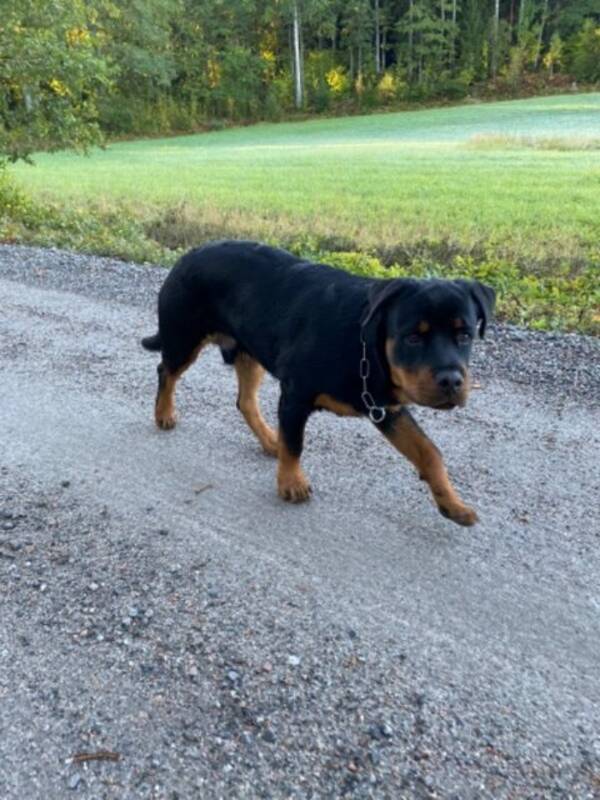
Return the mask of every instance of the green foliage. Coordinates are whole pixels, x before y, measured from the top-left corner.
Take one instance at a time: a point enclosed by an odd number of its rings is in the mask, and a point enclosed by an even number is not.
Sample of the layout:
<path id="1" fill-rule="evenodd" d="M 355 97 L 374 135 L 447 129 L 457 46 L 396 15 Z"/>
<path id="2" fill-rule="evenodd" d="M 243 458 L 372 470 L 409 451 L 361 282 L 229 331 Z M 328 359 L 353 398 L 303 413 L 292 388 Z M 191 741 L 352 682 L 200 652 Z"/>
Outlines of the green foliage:
<path id="1" fill-rule="evenodd" d="M 19 222 L 32 214 L 32 203 L 24 191 L 17 186 L 9 174 L 5 163 L 0 163 L 0 218 L 12 222 Z"/>
<path id="2" fill-rule="evenodd" d="M 575 277 L 561 274 L 541 276 L 522 273 L 515 265 L 504 261 L 479 261 L 471 258 L 457 257 L 446 265 L 428 261 L 416 260 L 407 265 L 392 265 L 386 268 L 377 258 L 360 253 L 318 253 L 318 259 L 358 275 L 377 278 L 402 277 L 418 277 L 465 278 L 478 280 L 493 286 L 497 292 L 497 315 L 500 319 L 542 330 L 577 330 L 596 335 L 600 334 L 600 285 L 597 268 L 590 267 Z"/>
<path id="3" fill-rule="evenodd" d="M 40 205 L 17 188 L 4 171 L 0 171 L 0 241 L 26 243 L 44 246 L 53 246 L 102 255 L 121 257 L 141 262 L 157 263 L 161 262 L 172 263 L 174 259 L 168 251 L 145 237 L 143 225 L 132 214 L 117 207 L 107 210 L 71 207 L 59 204 Z"/>
<path id="4" fill-rule="evenodd" d="M 563 64 L 564 54 L 564 45 L 559 33 L 555 32 L 552 37 L 547 51 L 543 59 L 544 66 L 548 69 L 552 76 Z"/>
<path id="5" fill-rule="evenodd" d="M 259 115 L 259 109 L 262 98 L 262 76 L 265 66 L 262 59 L 254 53 L 248 47 L 232 45 L 222 53 L 219 62 L 218 79 L 215 83 L 210 98 L 214 108 L 215 116 L 222 116 L 233 120 L 256 119 Z"/>
<path id="6" fill-rule="evenodd" d="M 591 20 L 586 20 L 579 35 L 576 38 L 572 52 L 572 69 L 574 74 L 577 79 L 585 82 L 595 82 L 600 81 L 600 24 L 596 24 Z"/>
<path id="7" fill-rule="evenodd" d="M 564 40 L 576 34 L 580 31 L 586 20 L 595 20 L 598 24 L 600 21 L 600 11 L 597 0 L 571 0 L 562 4 L 560 11 L 556 16 L 556 29 Z"/>
<path id="8" fill-rule="evenodd" d="M 277 0 L 56 0 L 5 0 L 0 21 L 0 153 L 19 159 L 34 150 L 87 145 L 98 140 L 100 130 L 111 135 L 152 134 L 211 127 L 218 118 L 227 121 L 277 120 L 294 111 L 293 93 L 292 7 L 300 9 L 301 66 L 306 112 L 339 113 L 434 99 L 458 100 L 468 93 L 485 91 L 484 82 L 493 79 L 492 90 L 509 95 L 527 91 L 533 74 L 540 85 L 558 83 L 555 73 L 573 71 L 580 82 L 598 80 L 597 28 L 600 24 L 600 13 L 594 0 L 573 0 L 567 4 L 538 0 L 501 1 L 499 20 L 494 15 L 495 4 L 490 0 Z"/>
<path id="9" fill-rule="evenodd" d="M 487 62 L 485 50 L 488 20 L 484 12 L 486 6 L 478 0 L 464 0 L 462 19 L 462 43 L 460 55 L 460 61 L 462 68 L 470 71 L 476 80 L 483 80 L 487 73 Z"/>
<path id="10" fill-rule="evenodd" d="M 0 21 L 0 156 L 13 160 L 27 157 L 36 149 L 85 148 L 100 140 L 96 106 L 98 95 L 109 87 L 109 72 L 106 63 L 98 53 L 98 40 L 91 27 L 91 15 L 83 0 L 57 0 L 43 4 L 35 0 L 13 0 L 4 4 Z"/>

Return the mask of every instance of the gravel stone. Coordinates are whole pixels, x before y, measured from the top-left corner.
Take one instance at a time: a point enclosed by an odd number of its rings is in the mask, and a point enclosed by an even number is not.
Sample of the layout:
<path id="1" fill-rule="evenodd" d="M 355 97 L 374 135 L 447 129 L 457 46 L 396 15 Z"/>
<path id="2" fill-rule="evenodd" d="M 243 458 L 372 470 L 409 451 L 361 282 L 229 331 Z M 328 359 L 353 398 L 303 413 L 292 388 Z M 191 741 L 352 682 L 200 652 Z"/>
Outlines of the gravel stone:
<path id="1" fill-rule="evenodd" d="M 75 774 L 71 775 L 68 781 L 68 789 L 74 790 L 78 787 L 83 777 L 78 773 L 73 773 Z"/>

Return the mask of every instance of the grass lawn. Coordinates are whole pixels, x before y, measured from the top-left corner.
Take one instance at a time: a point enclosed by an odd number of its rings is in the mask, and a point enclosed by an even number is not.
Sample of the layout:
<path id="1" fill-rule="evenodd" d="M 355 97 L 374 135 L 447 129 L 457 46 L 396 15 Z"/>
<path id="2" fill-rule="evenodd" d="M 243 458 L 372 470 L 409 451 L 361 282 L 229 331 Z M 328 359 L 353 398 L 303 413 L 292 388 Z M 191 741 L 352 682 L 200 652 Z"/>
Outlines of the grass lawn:
<path id="1" fill-rule="evenodd" d="M 34 165 L 16 164 L 10 172 L 31 200 L 3 198 L 0 185 L 0 239 L 52 244 L 135 259 L 171 263 L 183 249 L 211 238 L 240 237 L 263 239 L 365 274 L 461 274 L 490 281 L 501 292 L 500 311 L 508 319 L 545 328 L 562 327 L 600 333 L 598 266 L 600 259 L 600 92 L 291 123 L 269 124 L 173 138 L 114 143 L 85 157 L 69 152 L 37 155 Z"/>
<path id="2" fill-rule="evenodd" d="M 106 209 L 122 203 L 136 216 L 157 222 L 154 235 L 169 246 L 187 245 L 212 235 L 246 235 L 284 241 L 305 238 L 335 249 L 372 250 L 402 262 L 421 252 L 443 260 L 457 253 L 505 257 L 534 270 L 562 262 L 575 267 L 589 260 L 600 241 L 600 94 L 584 94 L 295 123 L 267 124 L 176 138 L 116 143 L 87 157 L 66 153 L 37 156 L 35 166 L 20 165 L 13 170 L 21 184 L 38 199 L 78 205 L 92 204 Z"/>

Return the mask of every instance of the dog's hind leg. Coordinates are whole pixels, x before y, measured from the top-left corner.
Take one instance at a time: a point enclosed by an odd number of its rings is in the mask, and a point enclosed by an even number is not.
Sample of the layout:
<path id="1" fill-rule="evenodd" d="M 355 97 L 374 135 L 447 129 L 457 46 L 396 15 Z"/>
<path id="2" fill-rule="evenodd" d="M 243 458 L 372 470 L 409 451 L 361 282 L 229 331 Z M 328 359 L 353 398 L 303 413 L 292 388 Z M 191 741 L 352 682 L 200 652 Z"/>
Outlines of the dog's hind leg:
<path id="1" fill-rule="evenodd" d="M 157 369 L 158 375 L 158 388 L 155 405 L 155 420 L 158 427 L 164 430 L 172 429 L 176 424 L 175 401 L 175 390 L 177 381 L 186 370 L 193 364 L 203 347 L 208 343 L 208 339 L 203 339 L 197 345 L 187 348 L 179 347 L 177 352 L 171 353 L 163 348 L 162 360 Z"/>
<path id="2" fill-rule="evenodd" d="M 274 430 L 269 427 L 262 416 L 258 401 L 258 391 L 264 376 L 264 369 L 259 363 L 246 353 L 239 351 L 235 358 L 234 365 L 238 380 L 238 393 L 237 406 L 248 425 L 258 439 L 264 450 L 268 455 L 277 456 L 277 436 Z"/>

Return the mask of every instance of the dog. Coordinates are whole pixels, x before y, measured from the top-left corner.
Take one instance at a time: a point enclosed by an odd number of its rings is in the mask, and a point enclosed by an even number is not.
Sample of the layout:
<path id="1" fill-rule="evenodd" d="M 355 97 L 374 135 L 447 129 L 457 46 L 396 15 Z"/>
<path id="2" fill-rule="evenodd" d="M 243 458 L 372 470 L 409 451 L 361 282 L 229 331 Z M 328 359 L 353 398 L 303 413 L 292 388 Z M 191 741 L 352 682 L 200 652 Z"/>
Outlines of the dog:
<path id="1" fill-rule="evenodd" d="M 450 482 L 441 454 L 413 419 L 407 407 L 414 404 L 445 410 L 465 405 L 469 390 L 468 361 L 475 336 L 483 336 L 496 300 L 493 289 L 476 281 L 398 278 L 388 280 L 359 277 L 327 265 L 310 262 L 281 249 L 250 241 L 215 241 L 186 253 L 169 272 L 158 296 L 158 333 L 141 340 L 144 349 L 161 352 L 155 408 L 156 425 L 165 431 L 176 426 L 174 394 L 177 381 L 209 343 L 219 345 L 225 362 L 234 366 L 239 386 L 237 407 L 267 454 L 278 457 L 277 484 L 280 497 L 295 504 L 309 499 L 312 489 L 300 466 L 305 426 L 312 411 L 327 410 L 342 416 L 368 417 L 390 443 L 415 466 L 421 478 L 427 482 L 440 513 L 454 522 L 468 527 L 478 521 L 476 511 L 464 504 Z M 266 370 L 280 382 L 278 433 L 268 426 L 260 412 L 257 394 Z"/>

